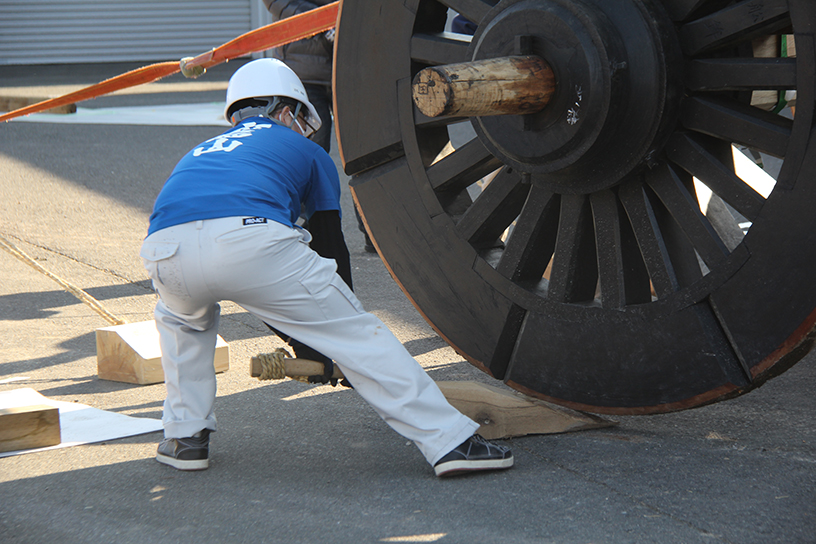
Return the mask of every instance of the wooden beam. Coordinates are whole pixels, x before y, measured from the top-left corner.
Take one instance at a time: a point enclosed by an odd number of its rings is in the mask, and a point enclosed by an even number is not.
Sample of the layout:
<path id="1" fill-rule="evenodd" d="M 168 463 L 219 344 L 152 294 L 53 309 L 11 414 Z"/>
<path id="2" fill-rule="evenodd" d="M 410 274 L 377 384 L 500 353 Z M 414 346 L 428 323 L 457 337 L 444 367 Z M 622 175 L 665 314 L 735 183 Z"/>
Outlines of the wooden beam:
<path id="1" fill-rule="evenodd" d="M 556 88 L 555 76 L 549 65 L 540 57 L 530 55 L 496 58 L 463 63 L 429 67 L 421 71 L 413 78 L 412 95 L 417 108 L 427 117 L 454 116 L 465 117 L 537 113 L 547 105 Z"/>
<path id="2" fill-rule="evenodd" d="M 58 408 L 43 404 L 5 408 L 0 409 L 0 452 L 17 451 L 60 444 L 61 440 L 59 413 Z"/>

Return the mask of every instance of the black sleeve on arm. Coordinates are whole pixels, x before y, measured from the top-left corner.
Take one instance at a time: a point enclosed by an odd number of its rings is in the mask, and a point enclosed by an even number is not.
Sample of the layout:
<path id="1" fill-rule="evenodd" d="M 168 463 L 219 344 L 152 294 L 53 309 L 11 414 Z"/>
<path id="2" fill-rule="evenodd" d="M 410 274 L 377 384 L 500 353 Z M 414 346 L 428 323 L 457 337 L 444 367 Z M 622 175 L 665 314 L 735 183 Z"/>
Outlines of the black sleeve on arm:
<path id="1" fill-rule="evenodd" d="M 349 253 L 343 236 L 340 214 L 336 209 L 327 211 L 317 211 L 308 219 L 308 229 L 312 236 L 310 247 L 322 257 L 336 260 L 337 265 L 337 273 L 342 278 L 349 288 L 353 290 Z"/>

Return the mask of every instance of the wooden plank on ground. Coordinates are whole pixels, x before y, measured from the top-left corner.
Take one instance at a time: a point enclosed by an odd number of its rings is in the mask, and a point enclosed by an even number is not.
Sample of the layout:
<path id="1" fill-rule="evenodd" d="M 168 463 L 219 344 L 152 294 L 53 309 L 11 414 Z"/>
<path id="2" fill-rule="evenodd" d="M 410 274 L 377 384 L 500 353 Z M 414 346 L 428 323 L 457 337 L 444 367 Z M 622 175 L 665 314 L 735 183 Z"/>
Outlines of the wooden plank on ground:
<path id="1" fill-rule="evenodd" d="M 0 452 L 17 451 L 60 444 L 61 440 L 59 413 L 58 408 L 43 404 L 5 408 L 0 409 Z"/>
<path id="2" fill-rule="evenodd" d="M 478 432 L 484 437 L 490 439 L 508 438 L 533 434 L 551 434 L 615 426 L 617 422 L 552 404 L 515 392 L 473 381 L 442 381 L 436 383 L 449 402 L 460 411 L 481 425 Z"/>

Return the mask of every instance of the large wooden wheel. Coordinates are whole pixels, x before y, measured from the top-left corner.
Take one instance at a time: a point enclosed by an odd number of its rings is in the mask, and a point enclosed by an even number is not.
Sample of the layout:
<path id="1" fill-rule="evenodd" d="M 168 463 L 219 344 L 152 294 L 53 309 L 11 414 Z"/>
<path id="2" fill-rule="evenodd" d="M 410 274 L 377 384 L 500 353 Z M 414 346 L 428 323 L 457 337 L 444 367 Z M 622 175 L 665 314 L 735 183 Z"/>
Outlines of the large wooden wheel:
<path id="1" fill-rule="evenodd" d="M 426 319 L 456 350 L 483 371 L 530 395 L 576 408 L 602 413 L 646 414 L 689 408 L 746 393 L 791 366 L 811 348 L 816 320 L 816 219 L 816 149 L 813 136 L 816 81 L 816 3 L 811 0 L 566 0 L 344 0 L 338 26 L 335 65 L 335 108 L 341 155 L 366 224 L 389 270 Z M 412 79 L 424 68 L 515 56 L 532 55 L 545 60 L 555 74 L 556 88 L 543 110 L 525 115 L 425 116 L 413 105 Z M 477 24 L 474 36 L 442 32 L 451 9 Z M 476 136 L 451 148 L 451 137 L 465 127 Z M 791 97 L 796 90 L 795 116 L 778 100 Z"/>

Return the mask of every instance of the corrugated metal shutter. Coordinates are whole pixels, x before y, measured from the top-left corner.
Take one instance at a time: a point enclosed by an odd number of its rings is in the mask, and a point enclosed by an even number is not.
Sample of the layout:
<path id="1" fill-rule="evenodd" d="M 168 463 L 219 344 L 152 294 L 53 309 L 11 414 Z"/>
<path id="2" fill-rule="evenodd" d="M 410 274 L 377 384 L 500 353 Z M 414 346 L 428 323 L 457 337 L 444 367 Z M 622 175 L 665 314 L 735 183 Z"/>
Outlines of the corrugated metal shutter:
<path id="1" fill-rule="evenodd" d="M 176 1 L 154 0 L 0 0 L 0 64 L 28 64 L 173 60 L 202 53 L 252 29 L 253 17 L 259 16 L 251 0 L 200 0 Z"/>

